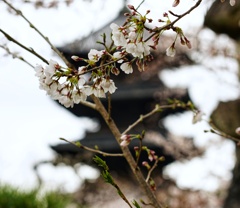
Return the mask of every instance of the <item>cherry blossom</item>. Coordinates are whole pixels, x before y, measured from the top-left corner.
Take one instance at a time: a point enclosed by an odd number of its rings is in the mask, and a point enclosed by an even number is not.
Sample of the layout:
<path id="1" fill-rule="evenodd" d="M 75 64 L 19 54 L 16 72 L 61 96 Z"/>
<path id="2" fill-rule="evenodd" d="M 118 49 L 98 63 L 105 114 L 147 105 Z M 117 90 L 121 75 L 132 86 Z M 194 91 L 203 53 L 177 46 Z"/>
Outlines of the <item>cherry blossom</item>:
<path id="1" fill-rule="evenodd" d="M 99 61 L 99 60 L 102 56 L 104 52 L 103 50 L 99 51 L 95 49 L 91 49 L 89 53 L 88 52 L 88 56 L 89 60 L 96 62 Z"/>
<path id="2" fill-rule="evenodd" d="M 112 94 L 116 91 L 117 87 L 116 87 L 114 82 L 112 81 L 114 80 L 108 79 L 103 79 L 101 82 L 101 86 L 106 94 L 108 91 L 111 95 Z"/>
<path id="3" fill-rule="evenodd" d="M 127 44 L 127 40 L 126 40 L 124 35 L 122 31 L 124 30 L 120 28 L 117 24 L 113 23 L 110 26 L 110 27 L 112 30 L 112 40 L 113 40 L 115 45 L 118 46 L 120 46 L 125 47 Z"/>
<path id="4" fill-rule="evenodd" d="M 121 65 L 120 67 L 122 70 L 123 71 L 127 74 L 129 74 L 133 72 L 133 70 L 132 66 L 130 62 L 126 62 L 122 64 Z"/>

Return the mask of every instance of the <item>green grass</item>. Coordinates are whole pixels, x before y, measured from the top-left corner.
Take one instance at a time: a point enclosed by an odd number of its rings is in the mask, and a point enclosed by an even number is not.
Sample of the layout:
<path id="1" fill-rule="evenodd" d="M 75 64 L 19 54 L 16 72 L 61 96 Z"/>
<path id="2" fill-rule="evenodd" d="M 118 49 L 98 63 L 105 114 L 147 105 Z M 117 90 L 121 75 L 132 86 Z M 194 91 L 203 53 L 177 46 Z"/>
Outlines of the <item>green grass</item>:
<path id="1" fill-rule="evenodd" d="M 27 191 L 23 191 L 17 188 L 12 187 L 8 185 L 0 185 L 0 208 L 66 208 L 73 204 L 76 206 L 70 206 L 76 208 L 80 208 L 80 206 L 73 203 L 70 195 L 63 194 L 56 192 L 49 192 L 42 195 L 35 189 L 36 190 Z"/>

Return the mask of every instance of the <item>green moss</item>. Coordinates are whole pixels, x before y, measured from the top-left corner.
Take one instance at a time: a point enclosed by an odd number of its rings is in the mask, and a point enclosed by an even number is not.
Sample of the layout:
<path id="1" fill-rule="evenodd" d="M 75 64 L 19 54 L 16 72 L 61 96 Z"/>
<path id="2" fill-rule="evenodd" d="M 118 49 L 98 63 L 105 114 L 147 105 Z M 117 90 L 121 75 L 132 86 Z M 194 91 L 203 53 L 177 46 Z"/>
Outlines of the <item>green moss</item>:
<path id="1" fill-rule="evenodd" d="M 70 195 L 63 194 L 56 192 L 50 192 L 46 193 L 42 196 L 40 196 L 38 190 L 24 191 L 21 190 L 17 188 L 12 187 L 8 185 L 0 185 L 0 208 L 66 208 L 74 204 L 72 207 L 80 208 L 81 206 L 78 205 L 73 203 L 73 200 Z"/>

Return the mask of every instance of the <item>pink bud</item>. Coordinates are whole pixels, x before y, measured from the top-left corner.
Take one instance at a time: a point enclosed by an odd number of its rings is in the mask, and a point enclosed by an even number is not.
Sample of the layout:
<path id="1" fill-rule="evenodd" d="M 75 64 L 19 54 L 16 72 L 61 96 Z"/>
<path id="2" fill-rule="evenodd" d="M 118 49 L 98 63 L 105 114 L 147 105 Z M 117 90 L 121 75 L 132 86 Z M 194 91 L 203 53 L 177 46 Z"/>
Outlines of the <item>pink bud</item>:
<path id="1" fill-rule="evenodd" d="M 77 56 L 73 55 L 72 57 L 71 55 L 71 59 L 73 59 L 75 61 L 81 61 L 83 59 Z"/>
<path id="2" fill-rule="evenodd" d="M 174 7 L 176 7 L 180 2 L 180 0 L 174 0 L 173 4 L 171 5 Z"/>
<path id="3" fill-rule="evenodd" d="M 134 10 L 135 10 L 134 6 L 129 4 L 130 5 L 127 5 L 129 9 Z"/>
<path id="4" fill-rule="evenodd" d="M 131 136 L 126 134 L 124 134 L 119 138 L 123 141 L 119 144 L 122 146 L 128 146 L 130 144 L 131 140 Z"/>
<path id="5" fill-rule="evenodd" d="M 186 44 L 189 49 L 191 49 L 192 46 L 191 45 L 190 41 L 185 37 L 184 37 Z"/>
<path id="6" fill-rule="evenodd" d="M 148 171 L 151 167 L 147 161 L 143 161 L 142 164 L 142 165 L 148 169 Z"/>
<path id="7" fill-rule="evenodd" d="M 148 21 L 150 24 L 153 20 L 152 19 L 148 19 Z"/>
<path id="8" fill-rule="evenodd" d="M 168 17 L 168 15 L 165 11 L 163 15 L 164 17 Z"/>

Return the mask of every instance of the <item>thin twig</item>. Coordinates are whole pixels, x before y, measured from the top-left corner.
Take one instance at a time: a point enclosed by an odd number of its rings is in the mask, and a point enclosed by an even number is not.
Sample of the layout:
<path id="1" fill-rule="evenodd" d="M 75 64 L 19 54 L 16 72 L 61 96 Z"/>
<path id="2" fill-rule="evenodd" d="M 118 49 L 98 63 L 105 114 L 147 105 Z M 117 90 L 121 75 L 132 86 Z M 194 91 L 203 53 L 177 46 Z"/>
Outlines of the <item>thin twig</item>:
<path id="1" fill-rule="evenodd" d="M 160 112 L 164 109 L 171 108 L 180 107 L 182 106 L 176 106 L 176 104 L 171 104 L 169 105 L 164 105 L 162 106 L 156 105 L 154 109 L 148 113 L 144 115 L 140 115 L 139 119 L 138 119 L 133 123 L 130 125 L 129 126 L 122 134 L 122 135 L 125 134 L 126 134 L 135 127 L 141 122 L 145 119 L 151 116 L 156 113 Z"/>
<path id="2" fill-rule="evenodd" d="M 82 143 L 78 143 L 72 142 L 66 139 L 62 138 L 59 139 L 62 140 L 75 146 L 82 149 L 87 150 L 91 152 L 92 152 L 103 155 L 104 156 L 119 157 L 123 157 L 123 154 L 121 153 L 109 153 L 101 151 L 96 149 L 90 148 L 81 144 Z"/>
<path id="3" fill-rule="evenodd" d="M 151 116 L 156 113 L 161 111 L 162 108 L 158 105 L 156 105 L 154 109 L 150 112 L 144 115 L 140 115 L 139 119 L 136 120 L 133 124 L 129 125 L 129 127 L 121 134 L 126 134 L 135 127 L 141 122 L 145 119 Z"/>
<path id="4" fill-rule="evenodd" d="M 138 156 L 136 162 L 136 168 L 137 170 L 138 166 L 140 158 L 142 151 L 142 145 L 143 147 L 142 143 L 142 139 L 143 138 L 139 139 L 140 144 L 139 145 L 139 151 Z"/>
<path id="5" fill-rule="evenodd" d="M 35 53 L 34 49 L 30 48 L 27 47 L 22 44 L 16 40 L 7 33 L 1 29 L 0 28 L 0 32 L 3 33 L 4 36 L 10 41 L 14 42 L 14 43 L 22 48 L 27 51 L 31 53 L 40 59 L 47 64 L 48 64 L 48 61 L 36 52 Z"/>
<path id="6" fill-rule="evenodd" d="M 145 1 L 146 0 L 142 0 L 142 2 L 137 6 L 136 10 L 138 10 L 140 7 Z"/>
<path id="7" fill-rule="evenodd" d="M 146 178 L 146 182 L 148 182 L 154 169 L 157 167 L 159 160 L 160 159 L 156 159 L 154 164 L 148 172 L 148 174 Z"/>
<path id="8" fill-rule="evenodd" d="M 29 24 L 29 26 L 37 32 L 50 46 L 53 51 L 60 57 L 69 68 L 75 69 L 75 68 L 65 57 L 51 42 L 48 37 L 44 36 L 42 32 L 36 27 L 35 28 L 34 24 L 27 19 L 20 10 L 16 9 L 13 5 L 5 0 L 1 0 L 5 3 L 19 15 Z"/>
<path id="9" fill-rule="evenodd" d="M 240 143 L 240 139 L 237 138 L 229 135 L 230 134 L 225 134 L 227 133 L 223 132 L 220 130 L 210 121 L 209 123 L 211 127 L 212 125 L 212 129 L 208 130 L 210 131 L 204 131 L 207 132 L 213 133 L 215 134 L 225 138 L 230 139 L 233 141 L 238 143 L 238 144 Z"/>
<path id="10" fill-rule="evenodd" d="M 154 33 L 151 35 L 145 40 L 143 41 L 147 42 L 149 40 L 155 35 L 163 30 L 168 29 L 166 28 L 170 28 L 177 22 L 181 19 L 188 14 L 189 14 L 196 8 L 201 4 L 202 0 L 198 0 L 196 4 L 193 6 L 186 12 L 180 15 L 176 15 L 176 14 L 173 16 L 178 16 L 175 20 L 168 24 L 161 27 L 159 27 L 153 30 Z"/>
<path id="11" fill-rule="evenodd" d="M 20 60 L 27 64 L 31 67 L 34 68 L 34 66 L 29 62 L 21 56 L 20 56 L 15 53 L 10 51 L 10 50 L 7 46 L 3 45 L 0 45 L 0 48 L 2 48 L 6 51 L 8 55 L 11 55 L 14 60 L 15 58 Z"/>
<path id="12" fill-rule="evenodd" d="M 124 59 L 127 55 L 128 54 L 124 55 L 120 58 L 116 59 L 115 59 L 112 61 L 108 62 L 104 64 L 102 64 L 100 65 L 87 70 L 79 74 L 80 75 L 82 75 L 96 70 L 101 68 L 115 63 L 120 60 Z"/>

